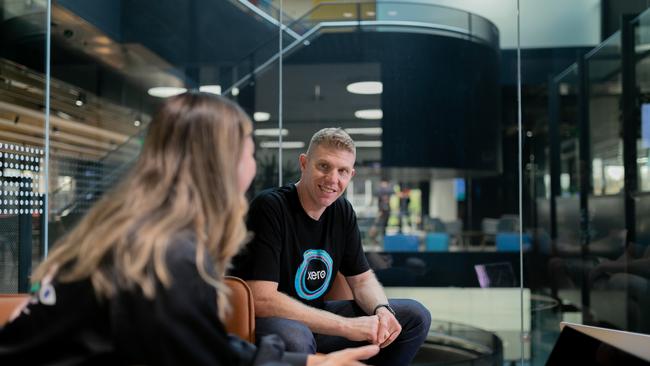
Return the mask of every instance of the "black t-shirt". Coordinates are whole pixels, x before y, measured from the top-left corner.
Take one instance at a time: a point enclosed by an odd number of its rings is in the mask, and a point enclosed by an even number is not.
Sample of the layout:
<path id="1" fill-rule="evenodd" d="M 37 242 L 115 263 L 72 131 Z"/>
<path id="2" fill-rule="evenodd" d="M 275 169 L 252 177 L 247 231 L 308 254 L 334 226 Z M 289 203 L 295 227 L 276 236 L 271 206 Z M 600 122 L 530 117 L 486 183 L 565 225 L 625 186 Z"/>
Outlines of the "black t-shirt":
<path id="1" fill-rule="evenodd" d="M 324 295 L 328 292 L 338 271 L 347 276 L 354 276 L 370 269 L 363 251 L 355 213 L 350 203 L 342 196 L 326 209 L 318 221 L 308 216 L 300 203 L 295 185 L 291 185 L 265 191 L 256 197 L 251 204 L 248 216 L 248 228 L 252 231 L 254 236 L 252 240 L 235 260 L 233 274 L 247 280 L 261 280 L 278 282 L 278 290 L 311 306 L 322 308 Z"/>
<path id="2" fill-rule="evenodd" d="M 34 293 L 29 304 L 16 319 L 0 329 L 0 365 L 138 365 L 265 365 L 272 366 L 305 365 L 306 356 L 284 353 L 284 345 L 278 337 L 263 338 L 258 348 L 240 339 L 228 335 L 217 315 L 216 289 L 203 280 L 196 267 L 194 243 L 189 239 L 171 244 L 167 257 L 168 269 L 173 282 L 167 289 L 158 281 L 156 296 L 152 299 L 145 298 L 139 290 L 121 290 L 109 299 L 98 299 L 89 280 L 65 283 L 42 284 L 42 288 Z"/>

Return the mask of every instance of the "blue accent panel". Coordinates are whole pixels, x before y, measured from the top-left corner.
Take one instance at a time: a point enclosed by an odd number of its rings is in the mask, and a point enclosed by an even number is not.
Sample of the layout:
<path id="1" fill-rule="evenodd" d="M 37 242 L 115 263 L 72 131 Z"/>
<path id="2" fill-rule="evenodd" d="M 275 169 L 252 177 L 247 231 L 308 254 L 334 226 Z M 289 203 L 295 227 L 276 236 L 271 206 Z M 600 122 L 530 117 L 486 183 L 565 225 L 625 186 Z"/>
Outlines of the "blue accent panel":
<path id="1" fill-rule="evenodd" d="M 519 251 L 519 233 L 513 232 L 511 233 L 498 233 L 496 236 L 496 247 L 497 251 L 513 251 L 511 252 Z M 525 233 L 522 235 L 523 241 L 523 250 L 526 251 L 530 249 L 532 240 L 530 234 Z"/>
<path id="2" fill-rule="evenodd" d="M 446 233 L 427 233 L 425 241 L 426 251 L 448 251 L 449 247 L 449 235 Z"/>
<path id="3" fill-rule="evenodd" d="M 384 250 L 388 252 L 417 252 L 419 248 L 419 242 L 418 237 L 414 235 L 409 235 L 397 234 L 395 235 L 388 235 L 384 237 Z"/>

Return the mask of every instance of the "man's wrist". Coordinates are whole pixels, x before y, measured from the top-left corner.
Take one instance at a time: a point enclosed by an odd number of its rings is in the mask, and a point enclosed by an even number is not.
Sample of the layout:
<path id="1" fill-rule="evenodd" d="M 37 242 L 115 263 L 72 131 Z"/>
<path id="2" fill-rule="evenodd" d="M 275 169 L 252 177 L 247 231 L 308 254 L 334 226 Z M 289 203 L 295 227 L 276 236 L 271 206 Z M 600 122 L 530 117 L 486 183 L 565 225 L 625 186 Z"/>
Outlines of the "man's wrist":
<path id="1" fill-rule="evenodd" d="M 386 310 L 394 316 L 397 314 L 395 312 L 390 305 L 386 303 L 387 304 L 379 304 L 374 308 L 372 316 L 373 315 L 377 315 L 377 312 L 382 309 Z"/>

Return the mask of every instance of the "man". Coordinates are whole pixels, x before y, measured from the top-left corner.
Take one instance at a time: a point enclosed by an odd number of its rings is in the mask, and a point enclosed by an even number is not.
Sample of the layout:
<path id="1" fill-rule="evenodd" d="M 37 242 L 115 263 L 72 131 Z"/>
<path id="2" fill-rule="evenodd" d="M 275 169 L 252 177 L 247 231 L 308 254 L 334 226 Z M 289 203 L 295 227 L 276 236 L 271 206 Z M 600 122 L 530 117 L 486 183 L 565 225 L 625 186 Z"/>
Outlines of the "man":
<path id="1" fill-rule="evenodd" d="M 301 154 L 299 158 L 301 177 L 297 183 L 263 192 L 251 203 L 248 222 L 254 237 L 242 254 L 235 262 L 235 274 L 245 279 L 251 288 L 255 303 L 257 335 L 279 334 L 290 351 L 313 353 L 318 352 L 325 353 L 365 343 L 378 344 L 383 350 L 367 363 L 375 365 L 408 365 L 429 332 L 430 314 L 421 304 L 412 300 L 388 300 L 381 286 L 370 269 L 362 248 L 355 214 L 350 203 L 341 196 L 355 173 L 354 166 L 356 150 L 352 140 L 341 128 L 327 128 L 317 132 L 312 138 L 306 154 Z M 354 295 L 354 301 L 324 301 L 323 296 L 327 293 L 339 271 L 344 275 Z"/>
<path id="2" fill-rule="evenodd" d="M 386 233 L 386 229 L 390 215 L 390 198 L 394 193 L 393 187 L 390 184 L 387 179 L 382 179 L 380 182 L 379 187 L 377 191 L 378 211 L 377 217 L 375 221 L 375 225 L 379 226 L 379 230 L 381 231 L 382 238 Z"/>

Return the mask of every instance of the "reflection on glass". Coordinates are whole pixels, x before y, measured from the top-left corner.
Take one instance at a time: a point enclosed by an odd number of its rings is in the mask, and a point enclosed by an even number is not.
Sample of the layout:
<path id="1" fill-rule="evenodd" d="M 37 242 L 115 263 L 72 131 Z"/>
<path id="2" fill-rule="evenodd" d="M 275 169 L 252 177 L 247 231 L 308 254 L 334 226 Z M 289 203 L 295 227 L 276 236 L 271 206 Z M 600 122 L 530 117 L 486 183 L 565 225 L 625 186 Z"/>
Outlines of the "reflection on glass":
<path id="1" fill-rule="evenodd" d="M 544 147 L 547 164 L 543 186 L 554 194 L 536 200 L 537 216 L 533 222 L 536 228 L 535 240 L 539 251 L 528 258 L 545 264 L 529 280 L 537 295 L 550 296 L 559 300 L 558 312 L 564 320 L 611 328 L 650 333 L 648 319 L 643 312 L 650 300 L 650 294 L 647 290 L 648 272 L 638 270 L 640 263 L 645 263 L 650 240 L 647 210 L 648 171 L 647 167 L 648 149 L 645 139 L 648 115 L 646 77 L 649 70 L 645 61 L 647 37 L 647 12 L 644 6 L 638 9 L 642 14 L 634 20 L 618 21 L 602 19 L 609 24 L 618 24 L 597 46 L 575 51 L 573 58 L 554 55 L 554 63 L 567 62 L 566 67 L 554 74 L 549 86 L 549 132 L 554 122 L 559 129 L 549 134 L 549 140 Z M 558 337 L 556 328 L 547 327 L 542 318 L 533 331 L 533 353 L 545 355 L 537 360 L 543 362 L 547 356 L 545 339 Z M 633 124 L 623 120 L 627 112 L 623 108 L 630 103 L 637 107 L 629 117 L 639 122 L 637 140 L 632 146 L 625 145 L 623 138 Z M 623 82 L 632 63 L 634 68 L 634 86 Z M 617 28 L 622 24 L 629 24 L 632 29 L 631 39 Z M 630 181 L 634 175 L 625 170 L 631 165 L 637 170 L 638 182 Z M 625 46 L 632 39 L 633 48 Z"/>

